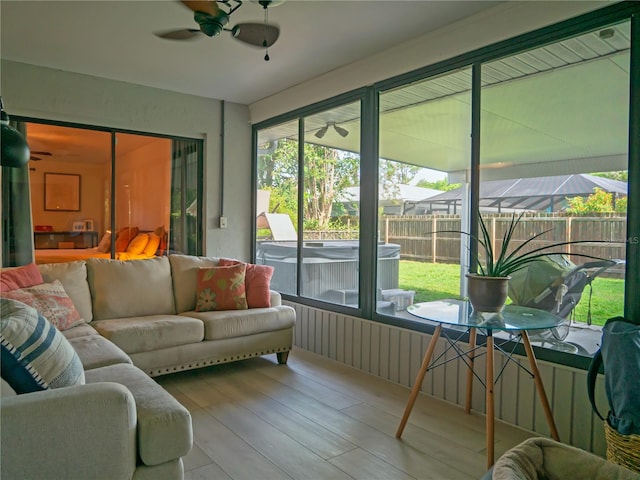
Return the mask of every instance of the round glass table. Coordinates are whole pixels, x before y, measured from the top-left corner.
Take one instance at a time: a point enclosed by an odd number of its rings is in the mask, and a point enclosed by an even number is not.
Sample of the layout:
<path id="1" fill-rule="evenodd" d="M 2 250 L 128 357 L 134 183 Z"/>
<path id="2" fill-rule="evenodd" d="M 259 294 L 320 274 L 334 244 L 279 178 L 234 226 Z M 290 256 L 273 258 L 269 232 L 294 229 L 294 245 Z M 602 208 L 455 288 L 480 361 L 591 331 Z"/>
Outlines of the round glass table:
<path id="1" fill-rule="evenodd" d="M 512 331 L 547 329 L 556 327 L 562 323 L 564 319 L 545 311 L 532 308 L 513 305 L 506 305 L 501 313 L 475 312 L 468 301 L 456 300 L 443 300 L 415 304 L 406 307 L 406 311 L 419 319 L 426 320 L 443 324 L 461 326 L 469 328 L 479 328 L 491 330 Z"/>
<path id="2" fill-rule="evenodd" d="M 538 396 L 542 405 L 552 438 L 560 440 L 537 365 L 537 361 L 528 336 L 527 331 L 554 328 L 563 322 L 562 318 L 545 311 L 513 305 L 506 305 L 502 312 L 496 313 L 475 312 L 467 301 L 455 300 L 441 300 L 429 302 L 419 303 L 407 307 L 407 312 L 415 317 L 415 321 L 436 324 L 436 328 L 429 343 L 395 437 L 400 439 L 427 372 L 440 364 L 436 365 L 431 363 L 434 351 L 439 338 L 443 336 L 457 354 L 457 358 L 461 358 L 468 367 L 465 412 L 470 414 L 474 368 L 474 359 L 479 348 L 484 347 L 487 355 L 484 385 L 486 389 L 486 433 L 487 469 L 494 464 L 494 417 L 495 413 L 494 398 L 494 349 L 506 355 L 507 361 L 513 360 L 511 355 L 515 349 L 507 352 L 494 342 L 493 331 L 508 331 L 514 333 L 517 339 L 521 339 L 531 368 L 528 372 L 533 378 Z M 443 333 L 443 325 L 462 327 L 469 335 L 469 345 L 467 351 L 457 345 L 463 335 L 453 339 Z M 486 341 L 485 345 L 476 345 L 478 329 L 485 334 Z"/>

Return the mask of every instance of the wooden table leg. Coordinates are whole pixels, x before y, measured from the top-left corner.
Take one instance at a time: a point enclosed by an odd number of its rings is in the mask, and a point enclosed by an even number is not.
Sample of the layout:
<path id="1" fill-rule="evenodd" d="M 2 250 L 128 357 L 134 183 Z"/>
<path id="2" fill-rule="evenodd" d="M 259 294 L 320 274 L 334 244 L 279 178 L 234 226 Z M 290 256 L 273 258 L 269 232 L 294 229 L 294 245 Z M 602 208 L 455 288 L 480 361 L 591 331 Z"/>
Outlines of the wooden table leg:
<path id="1" fill-rule="evenodd" d="M 542 404 L 546 419 L 549 426 L 551 435 L 554 440 L 559 441 L 559 437 L 548 400 L 545 391 L 543 383 L 537 366 L 537 362 L 526 331 L 521 331 L 523 342 L 529 362 L 532 373 L 534 377 L 535 386 L 540 400 Z"/>
<path id="2" fill-rule="evenodd" d="M 485 379 L 486 387 L 486 439 L 487 461 L 487 469 L 491 468 L 494 463 L 494 382 L 494 343 L 491 329 L 487 330 L 486 345 L 486 351 L 487 355 L 486 362 L 486 375 Z"/>
<path id="3" fill-rule="evenodd" d="M 465 411 L 468 415 L 470 413 L 472 396 L 473 376 L 474 366 L 474 361 L 476 342 L 476 328 L 470 328 L 469 331 L 470 338 L 469 343 L 469 362 L 467 375 L 466 396 Z"/>
<path id="4" fill-rule="evenodd" d="M 404 414 L 396 433 L 396 438 L 400 438 L 402 434 L 412 409 L 421 387 L 425 375 L 427 371 L 434 351 L 442 329 L 442 325 L 438 324 L 430 341 L 421 366 L 412 389 L 408 402 L 405 409 Z"/>

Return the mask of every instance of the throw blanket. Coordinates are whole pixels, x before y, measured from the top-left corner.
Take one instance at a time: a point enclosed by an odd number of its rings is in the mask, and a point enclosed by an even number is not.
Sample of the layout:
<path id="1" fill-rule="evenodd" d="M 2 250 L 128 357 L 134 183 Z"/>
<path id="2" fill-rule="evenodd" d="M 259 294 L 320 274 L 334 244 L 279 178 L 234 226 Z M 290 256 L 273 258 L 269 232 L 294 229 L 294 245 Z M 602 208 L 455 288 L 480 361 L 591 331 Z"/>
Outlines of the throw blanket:
<path id="1" fill-rule="evenodd" d="M 580 449 L 560 443 L 550 439 L 537 437 L 528 439 L 510 450 L 500 457 L 494 466 L 492 480 L 564 480 L 568 479 L 595 480 L 605 479 L 610 480 L 638 480 L 638 474 L 595 455 Z"/>

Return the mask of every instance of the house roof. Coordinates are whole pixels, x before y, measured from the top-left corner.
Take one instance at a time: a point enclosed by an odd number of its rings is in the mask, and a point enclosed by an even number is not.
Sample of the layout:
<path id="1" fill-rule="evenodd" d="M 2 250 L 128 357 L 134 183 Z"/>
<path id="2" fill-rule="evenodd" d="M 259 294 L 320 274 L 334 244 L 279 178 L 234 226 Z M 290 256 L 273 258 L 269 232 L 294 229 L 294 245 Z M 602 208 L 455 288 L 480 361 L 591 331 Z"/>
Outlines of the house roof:
<path id="1" fill-rule="evenodd" d="M 415 202 L 440 194 L 443 191 L 433 189 L 404 184 L 397 184 L 395 190 L 388 193 L 387 197 L 390 196 L 394 198 L 388 200 L 395 200 Z M 348 187 L 342 192 L 339 201 L 342 202 L 360 202 L 360 186 Z M 379 195 L 385 198 L 383 185 L 379 185 Z"/>
<path id="2" fill-rule="evenodd" d="M 623 196 L 627 195 L 628 189 L 627 183 L 597 176 L 585 174 L 555 176 L 486 181 L 480 183 L 480 198 L 481 206 L 521 209 L 542 210 L 548 210 L 553 204 L 553 211 L 558 210 L 567 197 L 582 196 L 587 196 L 593 193 L 595 188 L 600 188 L 608 192 Z M 460 202 L 462 197 L 462 189 L 458 188 L 433 196 L 422 199 L 419 203 L 433 206 L 438 204 L 445 205 L 453 205 Z"/>

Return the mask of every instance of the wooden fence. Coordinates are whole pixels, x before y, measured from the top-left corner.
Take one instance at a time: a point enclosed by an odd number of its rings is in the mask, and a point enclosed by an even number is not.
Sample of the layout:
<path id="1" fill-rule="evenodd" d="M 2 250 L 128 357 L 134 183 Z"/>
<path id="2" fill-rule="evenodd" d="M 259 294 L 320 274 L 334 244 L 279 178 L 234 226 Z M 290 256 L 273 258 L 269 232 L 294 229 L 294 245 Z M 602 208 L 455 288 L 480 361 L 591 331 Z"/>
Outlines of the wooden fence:
<path id="1" fill-rule="evenodd" d="M 566 246 L 564 250 L 577 265 L 589 260 L 576 254 L 588 255 L 600 258 L 624 260 L 626 251 L 626 217 L 612 216 L 576 217 L 544 215 L 522 217 L 511 243 L 517 246 L 540 232 L 547 232 L 528 244 L 525 250 L 530 250 L 557 242 L 568 241 L 587 240 L 593 243 Z M 454 232 L 461 230 L 460 215 L 426 215 L 424 216 L 383 216 L 380 226 L 381 241 L 399 244 L 402 259 L 424 262 L 441 263 L 459 263 L 461 235 Z M 500 249 L 503 235 L 511 220 L 511 215 L 494 215 L 484 217 L 493 240 L 494 249 Z M 619 277 L 624 271 L 624 267 L 616 267 L 607 273 Z"/>
<path id="2" fill-rule="evenodd" d="M 547 232 L 527 245 L 526 250 L 530 250 L 557 242 L 570 241 L 590 241 L 577 245 L 568 245 L 563 250 L 575 264 L 579 265 L 590 260 L 577 254 L 601 258 L 625 260 L 626 250 L 626 217 L 602 215 L 603 216 L 577 217 L 563 216 L 552 214 L 536 214 L 538 215 L 522 217 L 511 243 L 517 246 L 541 232 Z M 461 222 L 460 215 L 426 215 L 422 216 L 383 216 L 379 225 L 381 242 L 399 244 L 401 259 L 421 262 L 438 263 L 460 263 L 461 241 Z M 502 238 L 512 218 L 509 213 L 483 216 L 493 239 L 494 249 L 501 249 Z M 336 240 L 359 239 L 358 227 L 345 230 L 317 231 L 305 231 L 305 240 Z M 606 276 L 621 278 L 624 274 L 624 264 L 606 271 Z"/>

